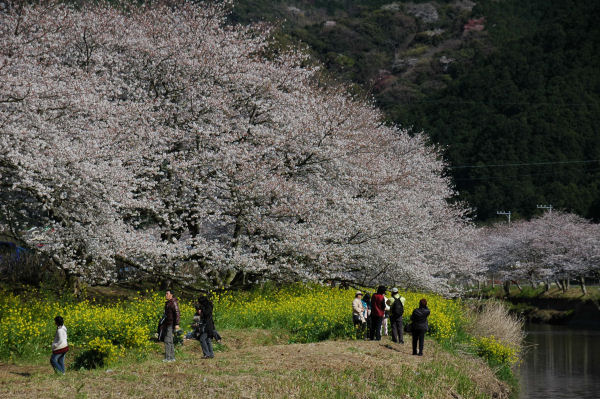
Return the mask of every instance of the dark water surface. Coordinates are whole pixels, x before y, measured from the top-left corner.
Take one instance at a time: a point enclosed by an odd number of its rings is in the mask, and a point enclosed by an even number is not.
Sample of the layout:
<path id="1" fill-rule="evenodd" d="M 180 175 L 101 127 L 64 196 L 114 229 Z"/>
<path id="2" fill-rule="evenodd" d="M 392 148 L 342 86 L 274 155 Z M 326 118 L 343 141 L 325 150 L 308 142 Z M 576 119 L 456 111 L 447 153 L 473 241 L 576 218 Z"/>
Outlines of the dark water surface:
<path id="1" fill-rule="evenodd" d="M 521 399 L 590 398 L 600 398 L 600 330 L 588 330 L 574 329 L 562 326 L 542 325 L 531 325 L 526 326 L 527 333 L 526 344 L 530 347 L 520 368 Z"/>

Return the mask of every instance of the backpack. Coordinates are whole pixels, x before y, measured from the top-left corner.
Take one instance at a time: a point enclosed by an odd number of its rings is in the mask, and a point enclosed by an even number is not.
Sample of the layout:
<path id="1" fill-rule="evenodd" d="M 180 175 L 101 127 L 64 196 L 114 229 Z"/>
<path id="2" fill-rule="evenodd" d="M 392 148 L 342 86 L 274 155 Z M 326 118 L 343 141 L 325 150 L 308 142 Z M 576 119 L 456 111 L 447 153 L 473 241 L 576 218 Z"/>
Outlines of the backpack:
<path id="1" fill-rule="evenodd" d="M 398 318 L 403 316 L 404 311 L 404 307 L 400 299 L 400 297 L 396 298 L 398 299 L 395 299 L 391 307 L 390 311 L 393 318 Z"/>
<path id="2" fill-rule="evenodd" d="M 164 342 L 165 336 L 165 330 L 163 327 L 163 325 L 166 320 L 166 314 L 163 314 L 160 319 L 157 328 L 157 335 L 158 341 L 163 342 Z"/>

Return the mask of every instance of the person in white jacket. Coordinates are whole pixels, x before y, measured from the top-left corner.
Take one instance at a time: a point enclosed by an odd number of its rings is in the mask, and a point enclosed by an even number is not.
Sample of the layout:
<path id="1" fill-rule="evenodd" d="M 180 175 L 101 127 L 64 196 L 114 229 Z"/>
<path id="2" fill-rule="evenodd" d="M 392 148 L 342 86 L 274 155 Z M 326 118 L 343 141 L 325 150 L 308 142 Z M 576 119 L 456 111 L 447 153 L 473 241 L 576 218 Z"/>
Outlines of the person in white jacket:
<path id="1" fill-rule="evenodd" d="M 54 320 L 57 327 L 54 340 L 52 344 L 52 354 L 50 360 L 50 362 L 54 369 L 56 373 L 63 374 L 63 376 L 65 372 L 64 359 L 66 353 L 69 349 L 67 339 L 67 330 L 64 324 L 64 319 L 60 316 L 56 316 Z"/>
<path id="2" fill-rule="evenodd" d="M 356 331 L 357 339 L 359 339 L 363 336 L 366 324 L 365 314 L 365 310 L 362 303 L 362 292 L 357 291 L 354 299 L 352 303 L 353 317 L 353 321 Z"/>

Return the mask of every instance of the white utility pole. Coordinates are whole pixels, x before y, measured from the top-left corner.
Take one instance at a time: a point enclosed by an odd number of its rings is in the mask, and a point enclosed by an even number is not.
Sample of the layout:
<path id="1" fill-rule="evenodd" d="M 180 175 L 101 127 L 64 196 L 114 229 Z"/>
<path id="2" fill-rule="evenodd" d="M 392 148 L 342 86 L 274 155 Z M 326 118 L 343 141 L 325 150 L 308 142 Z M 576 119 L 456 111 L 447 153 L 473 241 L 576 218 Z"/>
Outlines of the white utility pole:
<path id="1" fill-rule="evenodd" d="M 510 226 L 511 218 L 511 211 L 506 212 L 504 211 L 496 211 L 497 215 L 506 215 L 507 217 L 509 227 Z"/>

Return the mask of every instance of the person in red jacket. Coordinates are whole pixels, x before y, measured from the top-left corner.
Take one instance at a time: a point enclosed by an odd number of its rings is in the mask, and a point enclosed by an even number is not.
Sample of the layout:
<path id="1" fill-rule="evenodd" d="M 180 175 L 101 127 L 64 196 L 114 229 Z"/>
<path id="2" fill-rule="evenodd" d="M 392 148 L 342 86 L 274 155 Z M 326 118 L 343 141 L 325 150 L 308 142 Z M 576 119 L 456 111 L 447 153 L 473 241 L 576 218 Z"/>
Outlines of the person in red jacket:
<path id="1" fill-rule="evenodd" d="M 370 340 L 381 340 L 381 328 L 383 319 L 385 315 L 385 307 L 386 309 L 385 299 L 384 295 L 386 291 L 386 286 L 378 286 L 377 293 L 372 296 L 371 301 L 371 321 Z"/>
<path id="2" fill-rule="evenodd" d="M 173 295 L 172 290 L 167 290 L 165 296 L 166 299 L 164 311 L 165 315 L 165 319 L 162 325 L 165 347 L 165 357 L 164 362 L 174 362 L 175 360 L 174 344 L 173 340 L 175 331 L 179 330 L 180 316 L 180 312 L 177 299 Z"/>

